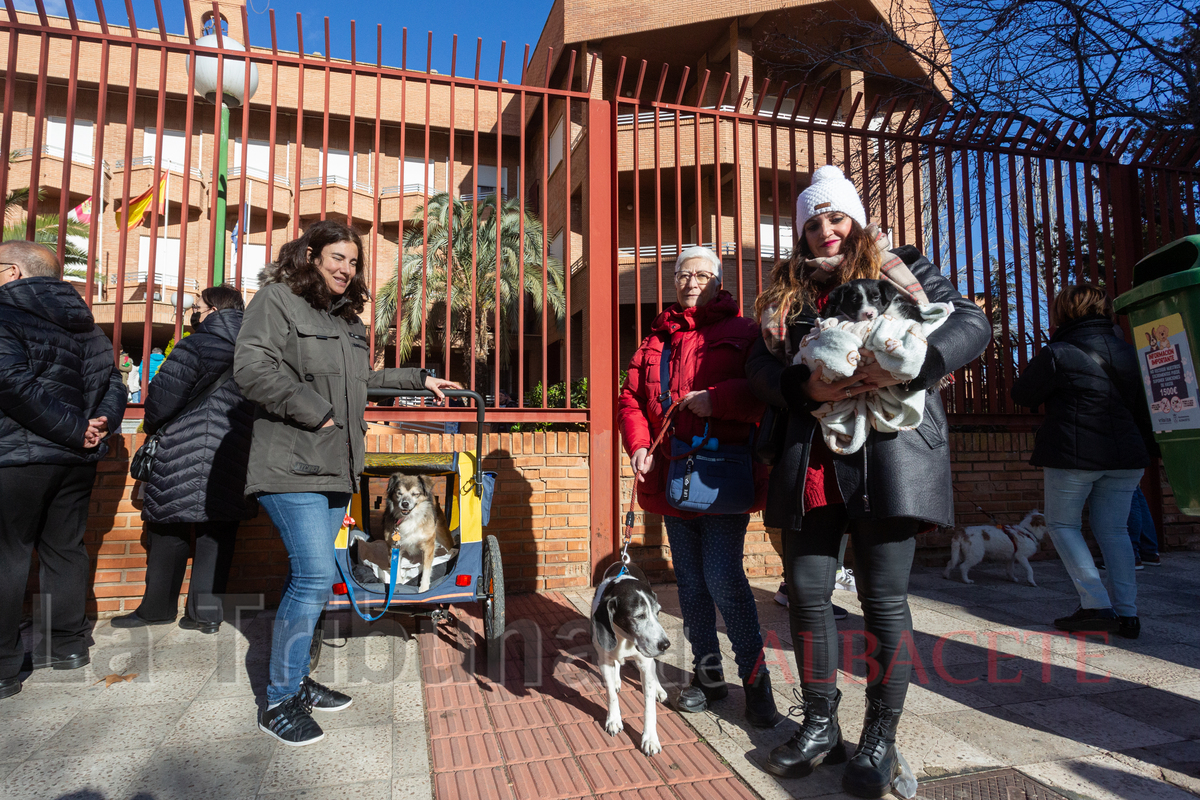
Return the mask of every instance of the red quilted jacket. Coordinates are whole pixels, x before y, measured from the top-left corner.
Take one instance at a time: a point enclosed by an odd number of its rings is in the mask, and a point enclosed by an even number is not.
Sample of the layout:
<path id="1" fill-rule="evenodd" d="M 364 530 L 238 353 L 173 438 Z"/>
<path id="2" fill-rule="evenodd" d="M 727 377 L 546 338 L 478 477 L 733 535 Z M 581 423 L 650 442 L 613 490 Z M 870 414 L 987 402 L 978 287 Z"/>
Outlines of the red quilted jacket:
<path id="1" fill-rule="evenodd" d="M 652 323 L 652 334 L 643 341 L 633 358 L 618 400 L 618 423 L 627 454 L 651 445 L 660 428 L 664 411 L 659 398 L 662 349 L 666 337 L 671 336 L 670 393 L 674 403 L 693 390 L 709 390 L 714 412 L 709 421 L 709 435 L 721 442 L 748 443 L 766 407 L 749 389 L 744 365 L 751 346 L 761 333 L 753 320 L 738 316 L 737 302 L 724 290 L 705 306 L 685 309 L 676 303 L 663 311 Z M 638 486 L 638 502 L 647 512 L 690 518 L 698 515 L 673 509 L 666 501 L 665 490 L 668 462 L 663 453 L 670 450 L 667 440 L 655 452 L 655 465 Z M 683 409 L 674 416 L 674 436 L 685 441 L 704 434 L 705 420 Z M 761 510 L 765 504 L 768 472 L 766 466 L 755 464 L 756 500 L 752 510 Z"/>

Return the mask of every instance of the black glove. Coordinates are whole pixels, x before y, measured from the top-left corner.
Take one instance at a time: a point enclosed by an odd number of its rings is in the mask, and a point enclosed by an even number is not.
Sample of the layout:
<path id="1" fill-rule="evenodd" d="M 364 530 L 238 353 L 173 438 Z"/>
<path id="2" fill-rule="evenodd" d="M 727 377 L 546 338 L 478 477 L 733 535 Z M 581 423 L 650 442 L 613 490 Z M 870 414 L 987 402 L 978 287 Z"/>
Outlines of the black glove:
<path id="1" fill-rule="evenodd" d="M 814 401 L 807 395 L 806 384 L 812 374 L 810 369 L 806 364 L 787 366 L 780 375 L 780 390 L 791 411 L 811 411 L 823 404 L 818 401 Z"/>

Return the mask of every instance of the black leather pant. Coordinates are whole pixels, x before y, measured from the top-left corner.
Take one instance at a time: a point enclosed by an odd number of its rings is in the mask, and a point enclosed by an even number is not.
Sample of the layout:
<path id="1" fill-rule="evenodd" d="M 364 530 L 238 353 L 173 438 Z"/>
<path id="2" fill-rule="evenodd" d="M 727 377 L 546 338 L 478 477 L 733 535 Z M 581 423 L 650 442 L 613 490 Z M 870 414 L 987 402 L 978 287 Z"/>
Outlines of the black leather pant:
<path id="1" fill-rule="evenodd" d="M 865 633 L 846 630 L 846 645 L 853 647 L 852 659 L 863 664 L 864 650 L 868 669 L 867 695 L 895 709 L 902 709 L 915 655 L 908 650 L 912 645 L 912 623 L 907 598 L 908 581 L 915 550 L 916 520 L 905 518 L 878 520 L 848 520 L 844 504 L 817 508 L 805 515 L 802 528 L 784 530 L 784 566 L 789 595 L 789 614 L 797 663 L 803 687 L 832 698 L 836 690 L 839 642 L 831 602 L 842 534 L 849 529 L 855 559 L 854 577 L 864 616 Z"/>

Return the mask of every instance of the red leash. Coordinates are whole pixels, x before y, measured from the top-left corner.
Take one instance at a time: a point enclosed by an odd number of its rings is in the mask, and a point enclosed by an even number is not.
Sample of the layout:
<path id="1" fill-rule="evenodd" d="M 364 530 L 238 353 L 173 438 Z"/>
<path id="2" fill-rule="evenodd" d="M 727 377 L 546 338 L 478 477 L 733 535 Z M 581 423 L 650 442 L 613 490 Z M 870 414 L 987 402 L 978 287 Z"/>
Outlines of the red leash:
<path id="1" fill-rule="evenodd" d="M 629 504 L 629 508 L 626 514 L 621 555 L 622 562 L 626 559 L 626 552 L 632 537 L 632 531 L 634 524 L 634 506 L 637 498 L 636 479 L 639 473 L 635 472 L 635 480 Z M 673 403 L 669 408 L 664 418 L 659 433 L 647 452 L 652 455 L 661 443 L 668 431 L 674 414 L 679 407 L 679 403 Z"/>

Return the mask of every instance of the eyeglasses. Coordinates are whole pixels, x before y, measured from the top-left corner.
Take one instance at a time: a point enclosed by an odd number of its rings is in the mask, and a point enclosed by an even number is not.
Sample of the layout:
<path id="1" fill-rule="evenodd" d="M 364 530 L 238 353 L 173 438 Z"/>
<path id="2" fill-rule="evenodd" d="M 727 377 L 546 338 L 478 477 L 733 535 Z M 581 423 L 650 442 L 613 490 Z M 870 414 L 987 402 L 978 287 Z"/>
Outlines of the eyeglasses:
<path id="1" fill-rule="evenodd" d="M 675 280 L 676 284 L 682 287 L 687 285 L 691 279 L 695 279 L 699 287 L 703 288 L 712 280 L 716 278 L 716 274 L 704 272 L 680 272 L 675 275 Z"/>
<path id="2" fill-rule="evenodd" d="M 19 269 L 19 265 L 14 263 L 10 263 L 0 262 L 0 268 L 8 268 Z"/>

